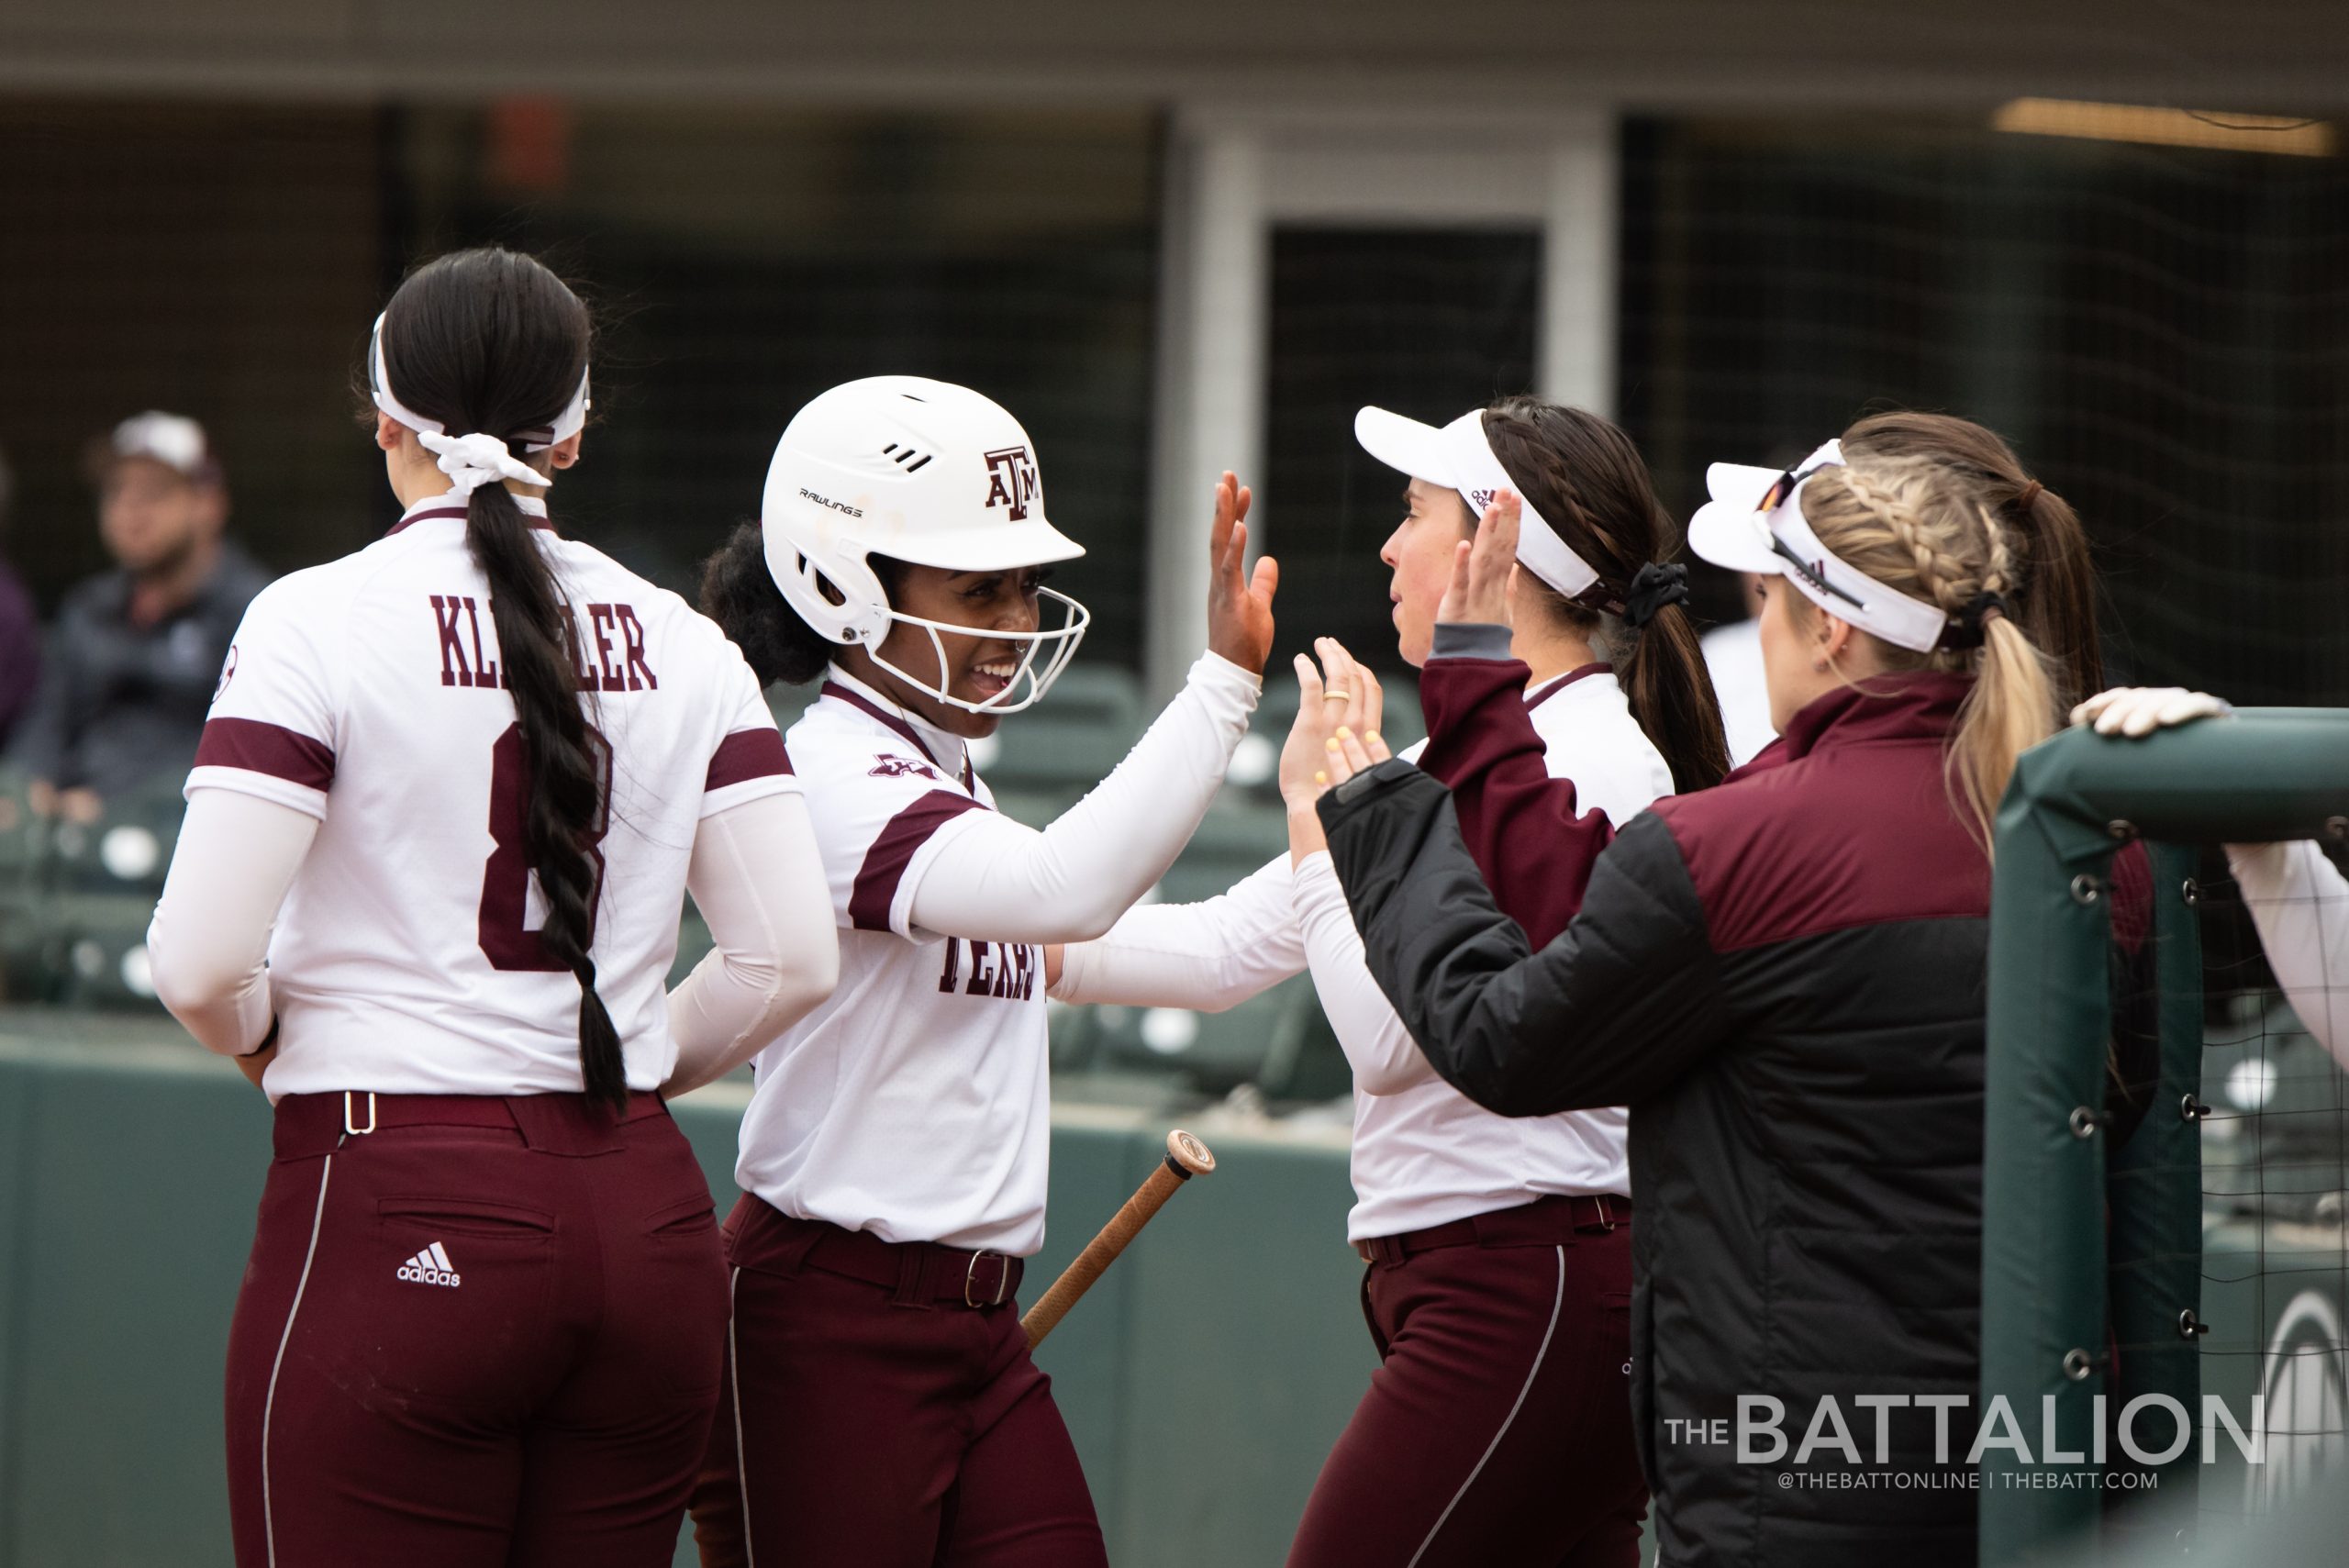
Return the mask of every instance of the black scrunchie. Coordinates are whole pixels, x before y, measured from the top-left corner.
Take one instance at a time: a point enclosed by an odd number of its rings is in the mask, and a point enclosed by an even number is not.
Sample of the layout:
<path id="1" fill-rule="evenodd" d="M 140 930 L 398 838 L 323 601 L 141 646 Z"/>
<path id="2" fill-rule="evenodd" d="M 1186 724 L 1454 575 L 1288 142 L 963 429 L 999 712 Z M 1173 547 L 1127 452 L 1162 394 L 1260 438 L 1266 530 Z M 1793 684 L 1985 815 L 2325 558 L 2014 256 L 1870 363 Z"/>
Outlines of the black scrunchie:
<path id="1" fill-rule="evenodd" d="M 1649 562 L 1642 565 L 1623 595 L 1625 620 L 1631 628 L 1641 628 L 1653 620 L 1664 608 L 1685 602 L 1689 597 L 1687 566 L 1679 563 L 1665 565 Z"/>
<path id="2" fill-rule="evenodd" d="M 1986 639 L 1986 625 L 1990 618 L 2007 615 L 2007 604 L 1999 594 L 1985 592 L 1977 595 L 1947 624 L 1936 644 L 1937 650 L 1968 650 L 1983 646 Z"/>

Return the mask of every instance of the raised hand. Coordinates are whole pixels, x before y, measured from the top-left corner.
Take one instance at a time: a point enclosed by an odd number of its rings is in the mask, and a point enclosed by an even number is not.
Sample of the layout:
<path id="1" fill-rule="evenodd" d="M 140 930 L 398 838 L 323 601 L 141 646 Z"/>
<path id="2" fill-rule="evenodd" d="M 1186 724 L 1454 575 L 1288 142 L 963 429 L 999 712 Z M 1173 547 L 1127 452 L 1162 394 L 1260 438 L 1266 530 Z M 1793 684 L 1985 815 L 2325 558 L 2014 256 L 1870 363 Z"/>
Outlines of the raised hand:
<path id="1" fill-rule="evenodd" d="M 1482 515 L 1473 542 L 1464 541 L 1455 548 L 1452 581 L 1439 605 L 1437 622 L 1512 625 L 1508 589 L 1515 566 L 1521 516 L 1521 499 L 1509 491 L 1499 491 Z"/>
<path id="2" fill-rule="evenodd" d="M 1292 813 L 1309 812 L 1314 802 L 1330 785 L 1391 754 L 1378 730 L 1383 719 L 1383 690 L 1375 676 L 1333 639 L 1321 638 L 1314 644 L 1321 664 L 1300 653 L 1295 662 L 1300 686 L 1299 708 L 1281 756 L 1280 781 L 1283 795 Z"/>
<path id="3" fill-rule="evenodd" d="M 1246 519 L 1252 494 L 1228 470 L 1217 484 L 1210 534 L 1210 573 L 1208 644 L 1209 651 L 1249 671 L 1261 673 L 1269 655 L 1274 635 L 1273 601 L 1278 579 L 1277 563 L 1269 556 L 1259 558 L 1251 575 L 1244 565 L 1248 534 Z"/>
<path id="4" fill-rule="evenodd" d="M 2122 687 L 2107 690 L 2077 705 L 2069 717 L 2074 725 L 2091 725 L 2100 735 L 2142 738 L 2158 728 L 2175 727 L 2200 718 L 2221 716 L 2232 711 L 2230 705 L 2220 697 L 2178 687 L 2143 688 Z"/>

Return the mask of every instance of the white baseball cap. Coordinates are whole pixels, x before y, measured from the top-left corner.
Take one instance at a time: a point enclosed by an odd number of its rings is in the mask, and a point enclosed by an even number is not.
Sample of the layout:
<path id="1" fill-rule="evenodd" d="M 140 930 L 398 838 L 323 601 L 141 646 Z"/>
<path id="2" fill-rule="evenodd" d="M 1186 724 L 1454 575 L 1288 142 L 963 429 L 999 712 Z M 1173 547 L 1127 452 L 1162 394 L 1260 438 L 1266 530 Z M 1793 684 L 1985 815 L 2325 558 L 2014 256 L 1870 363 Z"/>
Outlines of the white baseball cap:
<path id="1" fill-rule="evenodd" d="M 1833 555 L 1820 543 L 1801 510 L 1800 496 L 1810 479 L 1822 469 L 1845 465 L 1839 440 L 1830 440 L 1789 470 L 1713 462 L 1706 472 L 1709 500 L 1691 517 L 1688 548 L 1700 558 L 1729 570 L 1784 577 L 1823 610 L 1899 647 L 1925 653 L 1938 647 L 1953 619 L 1937 606 L 1890 588 Z"/>
<path id="2" fill-rule="evenodd" d="M 1354 429 L 1359 443 L 1372 457 L 1409 476 L 1461 494 L 1478 517 L 1500 489 L 1518 494 L 1523 504 L 1517 560 L 1539 579 L 1570 599 L 1577 599 L 1599 582 L 1598 573 L 1575 552 L 1525 496 L 1490 449 L 1480 409 L 1465 413 L 1441 428 L 1375 406 L 1363 406 L 1355 416 Z"/>
<path id="3" fill-rule="evenodd" d="M 137 457 L 155 462 L 191 480 L 217 482 L 219 476 L 202 426 L 188 417 L 151 410 L 122 420 L 109 435 L 100 454 L 106 464 Z"/>

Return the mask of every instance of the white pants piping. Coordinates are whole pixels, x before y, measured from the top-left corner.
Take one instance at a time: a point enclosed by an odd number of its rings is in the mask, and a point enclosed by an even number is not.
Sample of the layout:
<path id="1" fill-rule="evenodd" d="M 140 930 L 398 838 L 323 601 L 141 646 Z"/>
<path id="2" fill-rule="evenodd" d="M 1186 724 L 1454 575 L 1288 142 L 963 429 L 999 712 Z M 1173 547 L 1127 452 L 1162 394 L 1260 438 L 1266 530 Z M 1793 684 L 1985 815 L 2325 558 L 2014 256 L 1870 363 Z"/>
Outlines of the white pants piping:
<path id="1" fill-rule="evenodd" d="M 271 1568 L 276 1565 L 271 1482 L 269 1438 L 274 1395 L 283 1362 L 315 1258 L 321 1229 L 333 1156 L 329 1153 L 324 1161 L 311 1234 L 301 1272 L 274 1359 L 265 1399 L 261 1435 L 261 1473 L 266 1557 Z"/>
<path id="2" fill-rule="evenodd" d="M 1415 1568 L 1498 1446 L 1519 1413 L 1542 1365 L 1562 1309 L 1565 1279 L 1565 1246 L 1560 1245 L 1555 1248 L 1558 1266 L 1558 1280 L 1552 1315 L 1531 1369 L 1508 1414 L 1481 1457 L 1452 1498 L 1406 1566 Z"/>

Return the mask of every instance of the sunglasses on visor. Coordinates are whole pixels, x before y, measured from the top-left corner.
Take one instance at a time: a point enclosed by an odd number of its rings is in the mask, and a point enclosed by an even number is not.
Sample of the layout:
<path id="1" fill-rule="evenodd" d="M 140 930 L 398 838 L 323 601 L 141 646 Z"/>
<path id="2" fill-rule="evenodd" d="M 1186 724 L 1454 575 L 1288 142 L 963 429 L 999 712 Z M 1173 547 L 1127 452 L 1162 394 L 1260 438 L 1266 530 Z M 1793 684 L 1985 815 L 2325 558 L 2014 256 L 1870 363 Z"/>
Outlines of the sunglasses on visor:
<path id="1" fill-rule="evenodd" d="M 1865 608 L 1864 601 L 1827 580 L 1812 564 L 1802 560 L 1765 522 L 1765 527 L 1773 552 L 1787 562 L 1804 580 L 1817 589 L 1856 608 Z M 1800 471 L 1786 470 L 1765 493 L 1755 511 L 1764 517 L 1776 509 L 1805 481 L 1821 470 L 1838 464 L 1820 463 Z"/>

